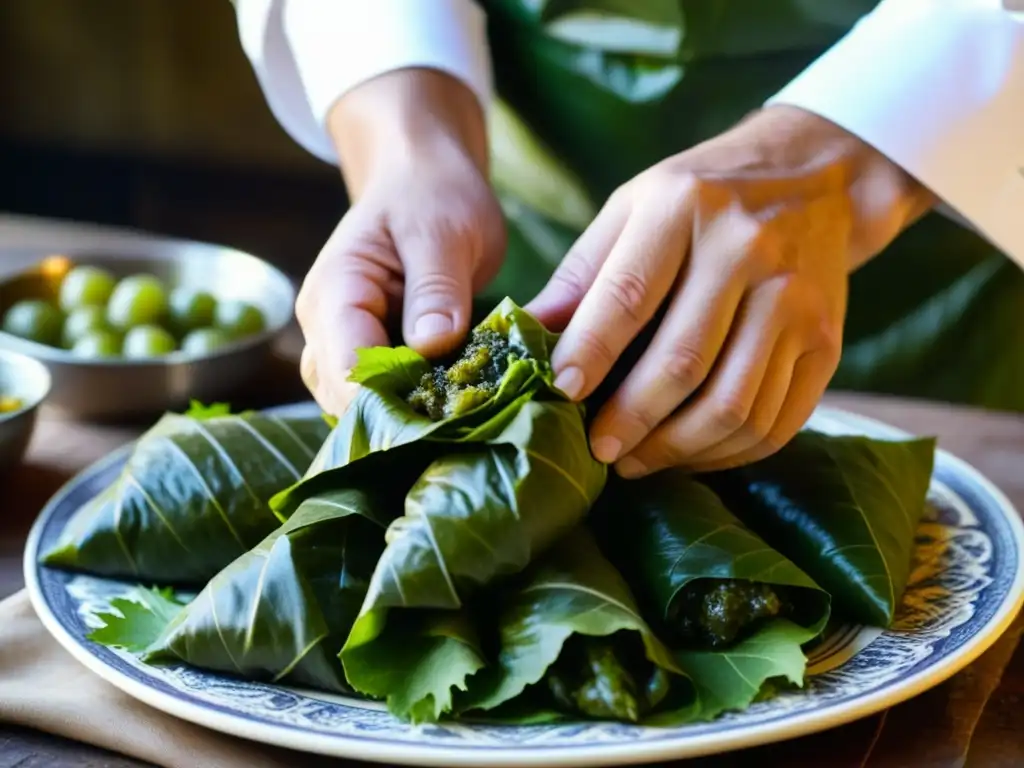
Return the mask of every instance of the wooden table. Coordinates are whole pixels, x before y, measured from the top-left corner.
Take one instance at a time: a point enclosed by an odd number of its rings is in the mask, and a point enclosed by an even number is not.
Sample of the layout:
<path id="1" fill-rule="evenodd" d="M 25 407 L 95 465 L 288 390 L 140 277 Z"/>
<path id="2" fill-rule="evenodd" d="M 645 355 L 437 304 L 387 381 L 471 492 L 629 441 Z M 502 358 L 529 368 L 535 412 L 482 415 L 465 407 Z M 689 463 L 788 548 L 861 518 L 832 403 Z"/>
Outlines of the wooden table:
<path id="1" fill-rule="evenodd" d="M 824 733 L 776 745 L 689 762 L 688 768 L 731 766 L 814 766 L 826 764 L 835 768 L 1000 768 L 1024 765 L 1024 710 L 1019 701 L 1024 692 L 1024 652 L 1019 643 L 1024 621 L 1020 617 L 998 643 L 971 666 L 941 686 L 884 713 Z M 4 507 L 0 517 L 0 598 L 22 587 L 21 562 L 23 542 L 35 515 L 52 493 L 76 471 L 138 434 L 138 429 L 88 426 L 64 422 L 44 414 L 25 466 L 4 482 Z M 916 433 L 939 435 L 941 447 L 967 460 L 1002 488 L 1020 510 L 1024 510 L 1024 417 L 864 396 L 829 396 L 829 404 L 878 418 Z M 127 768 L 141 763 L 43 734 L 0 726 L 0 768 L 10 766 L 98 768 Z"/>

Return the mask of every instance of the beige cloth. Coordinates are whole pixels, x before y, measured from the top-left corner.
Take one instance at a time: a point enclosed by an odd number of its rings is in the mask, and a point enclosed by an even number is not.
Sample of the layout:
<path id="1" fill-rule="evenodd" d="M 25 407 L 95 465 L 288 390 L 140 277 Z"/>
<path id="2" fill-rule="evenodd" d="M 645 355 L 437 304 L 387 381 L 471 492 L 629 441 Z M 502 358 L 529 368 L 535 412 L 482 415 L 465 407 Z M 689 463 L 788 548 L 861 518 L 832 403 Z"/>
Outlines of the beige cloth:
<path id="1" fill-rule="evenodd" d="M 168 768 L 293 768 L 297 766 L 353 766 L 351 762 L 321 759 L 277 749 L 214 732 L 157 711 L 128 696 L 81 665 L 51 637 L 35 614 L 25 590 L 0 602 L 0 720 L 85 742 Z"/>

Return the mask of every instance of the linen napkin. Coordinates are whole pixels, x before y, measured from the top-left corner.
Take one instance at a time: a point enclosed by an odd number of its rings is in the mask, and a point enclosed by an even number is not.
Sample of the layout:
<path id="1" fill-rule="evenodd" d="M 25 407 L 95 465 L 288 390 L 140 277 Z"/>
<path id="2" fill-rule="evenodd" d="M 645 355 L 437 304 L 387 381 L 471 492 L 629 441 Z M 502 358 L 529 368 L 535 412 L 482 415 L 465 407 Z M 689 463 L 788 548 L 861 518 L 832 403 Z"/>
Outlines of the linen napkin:
<path id="1" fill-rule="evenodd" d="M 81 665 L 52 638 L 37 617 L 24 589 L 0 603 L 0 720 L 81 741 L 167 768 L 289 768 L 296 766 L 355 767 L 358 763 L 315 757 L 283 750 L 221 734 L 165 714 L 135 700 Z"/>

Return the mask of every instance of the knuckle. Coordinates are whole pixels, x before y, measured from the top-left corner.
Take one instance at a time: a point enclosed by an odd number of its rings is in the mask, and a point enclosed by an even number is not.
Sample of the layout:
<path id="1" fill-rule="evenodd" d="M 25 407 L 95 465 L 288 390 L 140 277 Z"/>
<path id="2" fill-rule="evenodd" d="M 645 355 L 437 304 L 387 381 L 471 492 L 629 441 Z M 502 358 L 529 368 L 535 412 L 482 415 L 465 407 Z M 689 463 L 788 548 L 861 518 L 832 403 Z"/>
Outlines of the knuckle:
<path id="1" fill-rule="evenodd" d="M 841 323 L 834 322 L 831 318 L 822 318 L 816 324 L 816 332 L 813 340 L 815 349 L 822 355 L 833 373 L 838 366 L 842 353 L 842 341 L 843 329 Z"/>
<path id="2" fill-rule="evenodd" d="M 825 316 L 825 307 L 823 302 L 816 298 L 816 293 L 806 280 L 792 272 L 786 271 L 775 275 L 762 282 L 758 289 L 768 303 L 767 309 L 777 316 L 785 320 L 787 324 L 805 333 L 809 329 L 816 330 L 817 325 Z"/>
<path id="3" fill-rule="evenodd" d="M 832 301 L 815 286 L 793 274 L 785 274 L 774 279 L 773 291 L 776 309 L 793 323 L 803 336 L 808 349 L 822 353 L 827 359 L 837 364 L 842 349 L 843 329 L 841 314 L 837 313 Z"/>
<path id="4" fill-rule="evenodd" d="M 843 334 L 844 330 L 842 318 L 829 307 L 826 301 L 822 301 L 813 318 L 815 333 L 816 348 L 822 352 L 829 360 L 837 364 L 841 355 L 843 343 Z"/>
<path id="5" fill-rule="evenodd" d="M 700 201 L 705 194 L 706 182 L 690 171 L 676 169 L 663 165 L 653 167 L 645 180 L 645 196 L 650 203 L 673 210 L 690 206 L 695 200 Z"/>
<path id="6" fill-rule="evenodd" d="M 709 366 L 703 355 L 696 349 L 686 346 L 678 346 L 669 352 L 663 362 L 663 373 L 667 380 L 688 393 L 693 391 L 701 384 L 708 374 Z"/>
<path id="7" fill-rule="evenodd" d="M 741 227 L 746 234 L 747 244 L 746 258 L 750 271 L 751 279 L 755 281 L 785 277 L 777 273 L 784 267 L 783 258 L 784 249 L 778 235 L 771 226 L 748 215 L 743 215 Z"/>
<path id="8" fill-rule="evenodd" d="M 795 434 L 782 430 L 771 428 L 763 438 L 759 444 L 757 454 L 759 458 L 765 458 L 776 453 L 786 446 Z"/>
<path id="9" fill-rule="evenodd" d="M 448 273 L 437 271 L 429 271 L 421 273 L 417 273 L 407 286 L 407 292 L 417 306 L 429 306 L 441 309 L 449 309 L 455 298 L 461 295 L 463 289 L 458 278 Z"/>
<path id="10" fill-rule="evenodd" d="M 619 186 L 610 194 L 603 208 L 610 208 L 628 204 L 633 194 L 636 178 Z"/>
<path id="11" fill-rule="evenodd" d="M 750 415 L 750 405 L 745 398 L 734 396 L 724 396 L 714 401 L 711 410 L 712 419 L 719 428 L 728 433 L 733 433 L 743 428 L 747 422 Z"/>
<path id="12" fill-rule="evenodd" d="M 668 467 L 679 466 L 685 463 L 685 456 L 667 435 L 657 435 L 646 442 L 642 451 L 637 451 L 645 465 L 652 470 Z"/>
<path id="13" fill-rule="evenodd" d="M 636 436 L 649 434 L 658 426 L 659 420 L 649 408 L 645 407 L 641 401 L 628 401 L 619 404 L 616 420 L 625 427 L 625 431 Z"/>
<path id="14" fill-rule="evenodd" d="M 403 216 L 392 219 L 390 226 L 393 237 L 399 243 L 419 242 L 426 243 L 443 251 L 458 253 L 474 247 L 480 242 L 481 233 L 484 229 L 477 214 L 466 205 L 458 205 L 442 213 Z"/>
<path id="15" fill-rule="evenodd" d="M 610 369 L 617 356 L 604 339 L 601 334 L 589 329 L 580 329 L 577 344 L 580 351 L 579 359 L 587 362 L 589 367 L 599 367 L 603 369 Z"/>
<path id="16" fill-rule="evenodd" d="M 770 429 L 761 439 L 759 453 L 759 458 L 765 458 L 774 454 L 781 450 L 789 441 L 791 437 L 779 432 Z"/>
<path id="17" fill-rule="evenodd" d="M 765 443 L 768 439 L 774 424 L 773 420 L 754 412 L 747 419 L 741 428 L 746 437 L 751 441 L 760 444 Z"/>
<path id="18" fill-rule="evenodd" d="M 411 283 L 410 289 L 421 295 L 442 295 L 446 296 L 458 290 L 460 286 L 459 280 L 449 273 L 433 270 L 417 274 Z"/>
<path id="19" fill-rule="evenodd" d="M 585 293 L 592 280 L 591 271 L 583 257 L 574 252 L 570 252 L 552 276 L 552 282 L 560 285 L 563 290 L 574 297 L 582 297 Z"/>
<path id="20" fill-rule="evenodd" d="M 783 311 L 791 315 L 805 311 L 807 304 L 807 296 L 801 281 L 794 273 L 784 272 L 774 276 L 763 283 L 763 288 L 769 295 L 775 309 Z"/>
<path id="21" fill-rule="evenodd" d="M 461 210 L 435 223 L 435 227 L 439 240 L 455 244 L 463 244 L 475 242 L 481 229 L 482 216 L 477 211 Z"/>
<path id="22" fill-rule="evenodd" d="M 622 271 L 609 276 L 603 287 L 603 292 L 615 305 L 619 312 L 635 324 L 644 324 L 648 318 L 646 310 L 648 290 L 644 279 L 632 272 Z"/>

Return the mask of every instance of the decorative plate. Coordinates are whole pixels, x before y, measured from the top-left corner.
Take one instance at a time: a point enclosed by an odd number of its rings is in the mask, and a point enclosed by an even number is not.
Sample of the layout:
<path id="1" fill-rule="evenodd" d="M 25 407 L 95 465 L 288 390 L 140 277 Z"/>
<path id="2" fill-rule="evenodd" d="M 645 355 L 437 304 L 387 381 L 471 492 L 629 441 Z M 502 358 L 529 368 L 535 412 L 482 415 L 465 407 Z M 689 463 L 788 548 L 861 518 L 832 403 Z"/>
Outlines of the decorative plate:
<path id="1" fill-rule="evenodd" d="M 826 729 L 867 715 L 919 694 L 965 667 L 994 642 L 1014 618 L 1024 598 L 1024 526 L 1010 502 L 972 467 L 941 451 L 937 454 L 928 511 L 918 533 L 915 565 L 897 622 L 888 632 L 854 626 L 837 627 L 812 653 L 806 687 L 711 722 L 668 728 L 589 722 L 532 726 L 498 726 L 454 722 L 415 727 L 396 720 L 375 703 L 238 680 L 185 667 L 149 668 L 128 655 L 89 642 L 86 635 L 110 599 L 127 593 L 131 584 L 61 573 L 38 565 L 39 554 L 51 546 L 74 511 L 114 480 L 131 448 L 126 446 L 102 460 L 68 483 L 43 510 L 28 539 L 24 573 L 35 609 L 48 630 L 80 662 L 131 696 L 170 714 L 222 732 L 302 751 L 389 763 L 446 766 L 604 765 L 684 758 L 771 742 Z M 892 427 L 854 415 L 822 408 L 808 425 L 825 432 L 862 434 L 889 439 L 906 436 Z M 299 412 L 313 408 L 305 404 L 288 408 Z"/>

